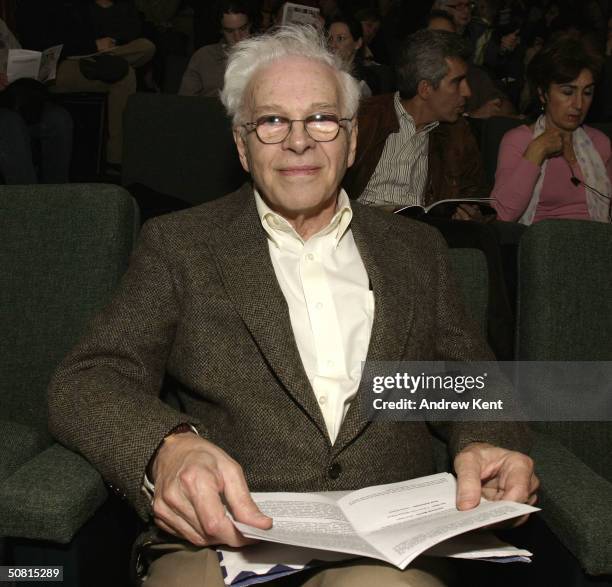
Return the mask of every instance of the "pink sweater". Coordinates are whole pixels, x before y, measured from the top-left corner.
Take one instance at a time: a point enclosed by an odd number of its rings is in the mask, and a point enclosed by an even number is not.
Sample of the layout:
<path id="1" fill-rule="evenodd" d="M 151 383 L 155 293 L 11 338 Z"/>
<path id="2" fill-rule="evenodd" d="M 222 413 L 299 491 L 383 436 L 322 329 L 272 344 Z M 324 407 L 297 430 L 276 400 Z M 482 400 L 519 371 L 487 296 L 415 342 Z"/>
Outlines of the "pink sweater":
<path id="1" fill-rule="evenodd" d="M 499 219 L 509 221 L 517 221 L 526 210 L 542 168 L 522 157 L 533 137 L 532 130 L 524 124 L 507 132 L 504 136 L 500 145 L 495 184 L 492 194 Z M 552 157 L 548 161 L 539 200 L 535 213 L 534 222 L 547 218 L 560 218 L 589 219 L 584 185 L 574 186 L 570 180 L 572 176 L 569 165 L 563 157 Z M 599 153 L 608 171 L 608 175 L 612 177 L 612 162 L 610 140 L 603 132 L 584 125 L 585 130 Z M 578 164 L 574 164 L 574 171 L 577 178 L 584 182 L 583 174 Z"/>

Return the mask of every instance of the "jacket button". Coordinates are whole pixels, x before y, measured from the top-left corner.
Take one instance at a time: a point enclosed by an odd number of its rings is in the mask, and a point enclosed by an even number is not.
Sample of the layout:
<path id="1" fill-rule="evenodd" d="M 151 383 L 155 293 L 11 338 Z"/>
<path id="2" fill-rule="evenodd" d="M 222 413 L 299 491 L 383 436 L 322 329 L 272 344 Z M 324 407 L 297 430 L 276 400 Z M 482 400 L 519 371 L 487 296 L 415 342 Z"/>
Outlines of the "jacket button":
<path id="1" fill-rule="evenodd" d="M 335 462 L 330 466 L 328 470 L 328 474 L 329 478 L 333 480 L 337 480 L 339 477 L 342 471 L 342 467 L 339 463 Z"/>

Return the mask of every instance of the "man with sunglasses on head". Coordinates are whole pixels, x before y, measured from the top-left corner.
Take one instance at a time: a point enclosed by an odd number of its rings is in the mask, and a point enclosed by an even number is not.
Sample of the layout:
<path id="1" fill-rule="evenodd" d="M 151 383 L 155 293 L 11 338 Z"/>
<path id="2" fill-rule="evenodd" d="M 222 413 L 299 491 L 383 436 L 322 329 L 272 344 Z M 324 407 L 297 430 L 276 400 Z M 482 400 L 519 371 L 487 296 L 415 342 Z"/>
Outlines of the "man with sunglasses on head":
<path id="1" fill-rule="evenodd" d="M 223 78 L 229 49 L 238 42 L 249 37 L 251 33 L 252 19 L 249 6 L 245 0 L 221 0 L 218 10 L 218 15 L 222 40 L 216 43 L 202 47 L 195 52 L 191 58 L 182 79 L 178 95 L 218 97 L 219 93 L 223 86 Z"/>
<path id="2" fill-rule="evenodd" d="M 223 586 L 223 580 L 214 545 L 242 546 L 248 543 L 226 515 L 226 507 L 238 521 L 266 530 L 274 523 L 254 504 L 249 491 L 333 491 L 398 481 L 433 473 L 432 436 L 424 422 L 369 422 L 365 412 L 366 397 L 358 391 L 363 360 L 492 359 L 491 354 L 459 301 L 441 239 L 431 228 L 351 202 L 339 185 L 356 152 L 359 86 L 326 47 L 324 38 L 311 27 L 282 27 L 273 33 L 239 43 L 229 57 L 222 99 L 232 119 L 239 158 L 253 181 L 224 198 L 175 214 L 158 217 L 145 224 L 131 264 L 112 304 L 96 318 L 89 333 L 59 368 L 50 390 L 51 430 L 61 441 L 85 455 L 151 526 L 140 548 L 145 587 Z M 505 499 L 534 502 L 537 483 L 531 460 L 520 452 L 529 444 L 523 425 L 471 422 L 436 427 L 447 440 L 458 476 L 457 507 L 468 510 L 478 504 L 483 491 L 498 491 Z M 293 578 L 291 584 L 308 586 L 447 585 L 447 561 L 420 559 L 404 572 L 375 560 L 360 560 L 310 571 Z M 175 408 L 159 399 L 164 372 L 177 382 Z"/>

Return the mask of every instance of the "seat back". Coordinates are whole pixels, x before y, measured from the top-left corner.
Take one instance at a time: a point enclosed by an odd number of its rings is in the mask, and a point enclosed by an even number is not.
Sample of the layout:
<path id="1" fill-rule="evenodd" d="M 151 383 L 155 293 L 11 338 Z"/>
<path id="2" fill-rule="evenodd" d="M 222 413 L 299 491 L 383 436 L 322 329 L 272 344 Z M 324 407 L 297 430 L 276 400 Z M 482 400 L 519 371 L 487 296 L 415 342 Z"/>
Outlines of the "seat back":
<path id="1" fill-rule="evenodd" d="M 461 292 L 468 315 L 476 321 L 481 328 L 482 333 L 486 336 L 487 326 L 488 278 L 488 273 L 486 259 L 482 251 L 474 248 L 451 248 L 448 252 L 453 270 Z"/>
<path id="2" fill-rule="evenodd" d="M 98 184 L 72 184 L 68 185 L 0 186 L 0 323 L 2 330 L 0 341 L 0 418 L 39 430 L 44 435 L 47 430 L 46 388 L 51 375 L 59 362 L 82 334 L 88 321 L 109 299 L 127 264 L 138 226 L 138 211 L 133 200 L 122 187 Z"/>
<path id="3" fill-rule="evenodd" d="M 595 128 L 603 132 L 604 133 L 612 140 L 612 122 L 595 122 L 591 123 L 588 123 L 591 127 Z"/>
<path id="4" fill-rule="evenodd" d="M 519 281 L 518 304 L 517 358 L 523 361 L 612 361 L 612 226 L 608 224 L 575 220 L 545 220 L 529 227 L 521 239 L 519 249 Z M 612 422 L 548 422 L 536 426 L 554 435 L 597 473 L 612 481 Z"/>
<path id="5" fill-rule="evenodd" d="M 138 93 L 130 97 L 124 116 L 124 139 L 122 185 L 141 184 L 159 193 L 196 204 L 214 199 L 236 190 L 248 177 L 240 165 L 232 134 L 231 124 L 220 101 L 215 98 L 195 97 L 164 94 Z"/>
<path id="6" fill-rule="evenodd" d="M 524 120 L 506 117 L 501 117 L 497 116 L 482 120 L 481 129 L 480 149 L 486 178 L 490 185 L 494 185 L 499 148 L 502 139 L 506 132 L 522 124 L 526 124 Z"/>
<path id="7" fill-rule="evenodd" d="M 477 249 L 469 248 L 452 248 L 448 250 L 451 267 L 455 276 L 468 315 L 477 322 L 483 335 L 486 336 L 487 324 L 488 274 L 486 260 L 483 252 Z M 451 470 L 451 464 L 446 444 L 433 436 L 432 441 L 433 452 L 436 470 L 441 472 Z"/>

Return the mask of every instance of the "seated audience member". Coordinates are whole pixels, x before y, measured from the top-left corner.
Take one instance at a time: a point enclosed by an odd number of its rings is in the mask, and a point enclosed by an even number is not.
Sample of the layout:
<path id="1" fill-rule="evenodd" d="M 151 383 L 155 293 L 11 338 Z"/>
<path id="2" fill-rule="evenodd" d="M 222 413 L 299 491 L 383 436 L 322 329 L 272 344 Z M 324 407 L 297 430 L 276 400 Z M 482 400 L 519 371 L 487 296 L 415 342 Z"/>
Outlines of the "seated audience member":
<path id="1" fill-rule="evenodd" d="M 494 191 L 495 205 L 500 218 L 528 224 L 547 218 L 570 218 L 609 221 L 611 187 L 611 152 L 610 141 L 604 133 L 582 124 L 592 102 L 601 59 L 579 39 L 560 37 L 542 50 L 531 62 L 528 71 L 530 83 L 539 96 L 543 112 L 534 124 L 520 126 L 506 133 L 500 146 Z"/>
<path id="2" fill-rule="evenodd" d="M 477 5 L 484 18 L 473 18 L 473 2 L 466 0 L 435 0 L 434 8 L 446 11 L 451 15 L 456 27 L 456 32 L 467 40 L 470 44 L 472 54 L 470 60 L 476 65 L 484 67 L 488 73 L 496 82 L 503 83 L 506 91 L 512 102 L 518 103 L 518 95 L 522 86 L 523 68 L 523 53 L 516 48 L 521 46 L 519 32 L 514 24 L 514 19 L 505 17 L 506 11 L 502 11 L 504 16 L 500 23 L 496 3 L 485 0 L 480 0 Z"/>
<path id="3" fill-rule="evenodd" d="M 359 136 L 355 164 L 347 173 L 344 184 L 350 197 L 369 205 L 397 208 L 414 204 L 427 204 L 441 199 L 457 197 L 481 197 L 489 195 L 477 144 L 467 123 L 462 116 L 470 91 L 466 78 L 468 69 L 469 47 L 459 36 L 443 31 L 422 30 L 410 36 L 400 52 L 396 69 L 399 92 L 369 98 L 362 103 L 359 113 Z"/>
<path id="4" fill-rule="evenodd" d="M 193 96 L 203 96 L 218 97 L 219 93 L 223 86 L 223 80 L 227 59 L 228 50 L 238 42 L 249 37 L 251 33 L 251 22 L 250 9 L 247 3 L 241 0 L 222 0 L 219 7 L 218 20 L 221 28 L 222 38 L 220 42 L 202 47 L 195 52 L 191 59 L 183 76 L 178 95 Z"/>
<path id="5" fill-rule="evenodd" d="M 0 52 L 3 64 L 0 68 L 4 71 L 0 74 L 0 171 L 5 184 L 34 184 L 39 182 L 46 183 L 67 183 L 69 179 L 69 170 L 72 152 L 73 124 L 70 114 L 63 108 L 46 99 L 46 88 L 35 80 L 21 79 L 9 85 L 6 73 L 6 61 L 8 57 L 8 50 L 21 48 L 20 44 L 5 23 L 0 18 Z M 39 174 L 33 161 L 32 140 L 40 141 Z"/>
<path id="6" fill-rule="evenodd" d="M 122 118 L 129 96 L 136 92 L 137 85 L 134 67 L 140 67 L 150 61 L 155 52 L 155 47 L 148 39 L 140 38 L 136 12 L 128 1 L 98 0 L 84 3 L 74 0 L 48 0 L 41 2 L 34 0 L 21 0 L 17 5 L 17 17 L 24 43 L 31 48 L 42 50 L 54 45 L 63 44 L 62 60 L 59 65 L 55 82 L 50 89 L 55 92 L 102 92 L 108 94 L 108 139 L 106 149 L 106 160 L 115 171 L 121 163 L 123 138 Z M 75 57 L 97 53 L 103 52 L 112 56 L 92 59 L 79 59 Z"/>
<path id="7" fill-rule="evenodd" d="M 347 490 L 433 473 L 432 430 L 447 440 L 458 478 L 457 506 L 469 510 L 484 497 L 534 503 L 538 484 L 531 460 L 522 453 L 529 445 L 529 429 L 521 422 L 388 423 L 367 421 L 364 396 L 359 387 L 363 360 L 492 360 L 492 355 L 459 302 L 441 238 L 430 227 L 352 203 L 339 185 L 346 169 L 353 162 L 357 136 L 354 121 L 359 99 L 358 84 L 313 28 L 298 26 L 242 41 L 229 56 L 222 98 L 232 119 L 239 158 L 254 182 L 219 200 L 147 222 L 129 268 L 112 303 L 93 321 L 88 333 L 61 365 L 49 390 L 50 429 L 63 443 L 83 454 L 150 525 L 139 559 L 149 562 L 142 586 L 224 586 L 215 544 L 240 547 L 248 543 L 226 515 L 263 529 L 273 524 L 255 505 L 249 491 L 302 491 Z M 442 587 L 449 562 L 418 559 L 403 571 L 375 560 L 349 561 L 294 578 L 304 587 L 394 585 Z M 159 400 L 165 371 L 177 382 L 177 409 Z"/>
<path id="8" fill-rule="evenodd" d="M 408 37 L 399 54 L 396 72 L 399 92 L 370 98 L 363 101 L 358 116 L 358 139 L 355 163 L 345 176 L 344 186 L 350 196 L 365 204 L 392 210 L 411 205 L 425 205 L 448 198 L 487 197 L 489 193 L 478 146 L 468 123 L 462 116 L 470 91 L 466 78 L 470 51 L 467 42 L 456 34 L 443 31 L 421 30 Z M 452 218 L 425 216 L 423 220 L 436 226 L 452 246 L 481 248 L 487 257 L 490 287 L 488 328 L 490 342 L 499 359 L 512 359 L 513 337 L 513 314 L 504 280 L 498 240 L 493 228 L 479 222 L 455 222 L 455 220 L 490 220 L 491 216 L 483 217 L 479 206 L 461 203 L 452 214 Z"/>
<path id="9" fill-rule="evenodd" d="M 355 12 L 355 19 L 361 22 L 363 34 L 363 41 L 364 45 L 363 50 L 364 63 L 368 64 L 389 64 L 388 51 L 384 41 L 381 37 L 381 32 L 382 18 L 379 12 L 372 8 L 363 8 Z"/>
<path id="10" fill-rule="evenodd" d="M 471 94 L 467 99 L 465 108 L 466 114 L 473 118 L 485 119 L 494 116 L 515 116 L 516 112 L 513 105 L 503 92 L 483 69 L 469 62 L 468 66 L 467 79 Z M 443 30 L 455 33 L 456 29 L 455 23 L 448 12 L 440 10 L 433 10 L 428 17 L 426 28 L 430 30 Z"/>
<path id="11" fill-rule="evenodd" d="M 338 55 L 345 61 L 355 77 L 360 81 L 361 97 L 368 97 L 374 94 L 380 94 L 383 87 L 390 84 L 391 72 L 383 66 L 376 64 L 367 65 L 364 60 L 363 32 L 361 23 L 353 18 L 338 15 L 327 22 L 328 42 L 331 50 Z"/>
<path id="12" fill-rule="evenodd" d="M 448 12 L 451 16 L 454 22 L 457 34 L 463 36 L 466 32 L 468 26 L 472 20 L 472 2 L 469 0 L 435 0 L 432 7 L 433 9 Z"/>

